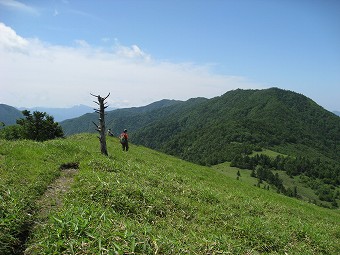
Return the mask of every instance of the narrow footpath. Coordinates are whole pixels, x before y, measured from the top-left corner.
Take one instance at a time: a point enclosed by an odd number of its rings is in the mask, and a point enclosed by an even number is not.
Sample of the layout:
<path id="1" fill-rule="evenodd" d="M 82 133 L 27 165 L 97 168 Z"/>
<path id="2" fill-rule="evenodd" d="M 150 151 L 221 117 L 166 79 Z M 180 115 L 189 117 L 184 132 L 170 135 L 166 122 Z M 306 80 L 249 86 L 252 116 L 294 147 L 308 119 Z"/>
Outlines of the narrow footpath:
<path id="1" fill-rule="evenodd" d="M 37 211 L 36 222 L 32 228 L 33 232 L 35 228 L 44 224 L 48 221 L 48 216 L 52 211 L 56 210 L 61 207 L 63 203 L 63 199 L 64 195 L 68 192 L 71 186 L 74 181 L 74 176 L 78 173 L 78 168 L 61 168 L 61 172 L 59 177 L 52 183 L 48 187 L 45 192 L 36 202 L 37 206 L 40 209 Z M 22 246 L 23 250 L 19 254 L 29 255 L 30 253 L 29 249 L 24 250 L 25 244 L 29 237 L 29 233 L 27 233 L 27 236 L 23 242 Z"/>
<path id="2" fill-rule="evenodd" d="M 74 180 L 74 176 L 78 171 L 78 169 L 65 169 L 61 171 L 61 175 L 51 184 L 50 184 L 45 192 L 37 202 L 37 204 L 40 209 L 38 213 L 40 218 L 42 219 L 46 218 L 51 211 L 56 209 L 62 206 L 62 202 L 64 194 L 69 190 Z"/>

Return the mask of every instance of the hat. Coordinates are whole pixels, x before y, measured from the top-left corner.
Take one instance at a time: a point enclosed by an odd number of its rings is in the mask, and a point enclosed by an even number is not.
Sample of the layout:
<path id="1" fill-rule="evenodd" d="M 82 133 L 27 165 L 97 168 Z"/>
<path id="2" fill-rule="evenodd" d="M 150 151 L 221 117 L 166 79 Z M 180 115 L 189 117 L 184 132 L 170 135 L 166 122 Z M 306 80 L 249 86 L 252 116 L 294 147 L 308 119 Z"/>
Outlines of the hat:
<path id="1" fill-rule="evenodd" d="M 127 132 L 127 129 L 124 129 L 124 132 Z"/>

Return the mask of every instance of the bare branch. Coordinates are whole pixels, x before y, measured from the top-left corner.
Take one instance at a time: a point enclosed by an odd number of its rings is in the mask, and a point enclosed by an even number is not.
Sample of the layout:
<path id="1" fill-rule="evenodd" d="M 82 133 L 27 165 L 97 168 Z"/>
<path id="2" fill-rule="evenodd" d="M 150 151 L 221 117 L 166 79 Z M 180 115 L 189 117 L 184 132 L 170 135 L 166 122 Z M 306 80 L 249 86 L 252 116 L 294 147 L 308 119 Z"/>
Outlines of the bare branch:
<path id="1" fill-rule="evenodd" d="M 92 96 L 97 97 L 98 97 L 98 96 L 91 93 L 90 93 Z"/>
<path id="2" fill-rule="evenodd" d="M 92 120 L 92 122 L 99 130 L 99 125 L 98 125 L 94 122 Z"/>
<path id="3" fill-rule="evenodd" d="M 110 92 L 104 99 L 105 100 L 110 96 Z"/>

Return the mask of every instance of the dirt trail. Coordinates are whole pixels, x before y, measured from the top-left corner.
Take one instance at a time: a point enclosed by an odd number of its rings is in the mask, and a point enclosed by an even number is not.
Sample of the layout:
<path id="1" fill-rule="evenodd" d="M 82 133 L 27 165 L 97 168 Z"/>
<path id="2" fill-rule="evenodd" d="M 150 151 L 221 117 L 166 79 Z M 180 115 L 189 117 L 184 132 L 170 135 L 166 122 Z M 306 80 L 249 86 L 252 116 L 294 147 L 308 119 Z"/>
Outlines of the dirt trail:
<path id="1" fill-rule="evenodd" d="M 20 247 L 17 248 L 15 254 L 22 254 L 26 255 L 31 254 L 29 250 L 25 244 L 28 239 L 30 234 L 36 228 L 44 224 L 48 221 L 48 215 L 54 210 L 56 210 L 62 206 L 63 199 L 64 195 L 68 192 L 74 180 L 74 176 L 78 171 L 78 165 L 71 165 L 77 168 L 67 168 L 61 167 L 61 172 L 59 177 L 52 183 L 48 187 L 45 192 L 36 202 L 37 207 L 39 208 L 37 212 L 36 221 L 34 225 L 29 228 L 31 229 L 26 231 L 22 235 Z"/>
<path id="2" fill-rule="evenodd" d="M 45 192 L 37 202 L 37 204 L 40 209 L 38 213 L 40 219 L 46 218 L 51 211 L 58 208 L 62 206 L 62 202 L 63 196 L 70 188 L 74 180 L 74 176 L 78 171 L 78 169 L 63 169 L 60 176 L 51 184 L 50 184 Z"/>

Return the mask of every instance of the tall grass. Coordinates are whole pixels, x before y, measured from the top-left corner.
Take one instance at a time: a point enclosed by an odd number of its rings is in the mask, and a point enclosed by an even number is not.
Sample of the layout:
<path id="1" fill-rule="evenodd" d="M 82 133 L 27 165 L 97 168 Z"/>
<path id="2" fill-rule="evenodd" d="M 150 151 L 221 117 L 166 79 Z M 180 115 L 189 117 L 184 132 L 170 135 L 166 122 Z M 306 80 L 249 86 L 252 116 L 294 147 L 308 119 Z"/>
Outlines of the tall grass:
<path id="1" fill-rule="evenodd" d="M 28 196 L 25 191 L 13 190 L 17 198 L 27 199 L 22 205 L 21 213 L 25 219 L 38 217 L 25 215 L 28 203 L 34 209 L 34 200 L 58 174 L 58 166 L 68 161 L 80 161 L 80 170 L 71 189 L 65 196 L 63 206 L 50 213 L 48 221 L 35 227 L 30 234 L 26 249 L 26 254 L 286 254 L 337 254 L 339 248 L 340 229 L 338 212 L 321 208 L 293 199 L 265 191 L 230 178 L 210 168 L 195 165 L 143 147 L 131 145 L 129 152 L 122 152 L 117 139 L 108 138 L 109 157 L 101 156 L 99 148 L 99 143 L 95 135 L 80 134 L 63 140 L 48 141 L 41 144 L 30 142 L 16 142 L 6 143 L 13 148 L 1 150 L 2 159 L 8 160 L 14 157 L 13 152 L 25 155 L 26 161 L 7 163 L 1 165 L 5 181 L 9 180 L 11 167 L 17 167 L 27 161 L 28 165 L 32 163 L 36 167 L 28 168 L 23 167 L 12 176 L 14 188 L 22 179 L 19 175 L 36 171 L 49 177 L 40 177 L 46 182 L 34 196 Z M 30 178 L 27 183 L 35 183 Z M 22 143 L 21 149 L 16 145 Z"/>
<path id="2" fill-rule="evenodd" d="M 43 143 L 24 140 L 18 141 L 8 141 L 0 140 L 0 254 L 19 254 L 22 250 L 22 245 L 26 240 L 29 231 L 35 220 L 34 213 L 37 209 L 35 203 L 38 197 L 42 195 L 52 181 L 60 175 L 59 167 L 61 163 L 75 158 L 81 151 L 78 145 L 74 146 L 68 142 L 67 146 L 65 140 L 57 140 L 50 142 Z"/>

